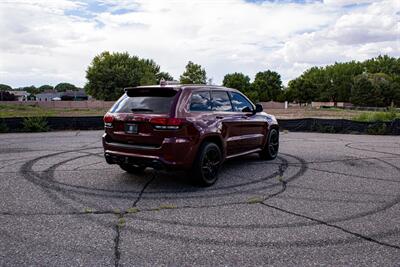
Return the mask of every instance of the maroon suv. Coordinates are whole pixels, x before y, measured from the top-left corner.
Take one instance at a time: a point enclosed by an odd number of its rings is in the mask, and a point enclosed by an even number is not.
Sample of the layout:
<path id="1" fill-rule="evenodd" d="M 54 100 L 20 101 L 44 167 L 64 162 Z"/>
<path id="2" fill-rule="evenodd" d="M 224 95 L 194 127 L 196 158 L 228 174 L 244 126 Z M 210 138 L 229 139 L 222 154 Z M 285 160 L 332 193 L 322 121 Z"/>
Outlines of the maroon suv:
<path id="1" fill-rule="evenodd" d="M 258 152 L 263 159 L 275 159 L 278 153 L 279 143 L 279 134 L 277 121 L 274 116 L 264 113 L 261 104 L 254 105 L 247 97 L 237 90 L 224 87 L 204 85 L 162 85 L 158 86 L 145 86 L 126 88 L 125 93 L 113 106 L 104 117 L 105 129 L 103 140 L 106 161 L 110 164 L 117 164 L 124 170 L 130 173 L 137 173 L 142 171 L 147 167 L 170 169 L 190 170 L 198 183 L 204 186 L 212 185 L 217 179 L 219 168 L 224 160 L 238 156 Z"/>

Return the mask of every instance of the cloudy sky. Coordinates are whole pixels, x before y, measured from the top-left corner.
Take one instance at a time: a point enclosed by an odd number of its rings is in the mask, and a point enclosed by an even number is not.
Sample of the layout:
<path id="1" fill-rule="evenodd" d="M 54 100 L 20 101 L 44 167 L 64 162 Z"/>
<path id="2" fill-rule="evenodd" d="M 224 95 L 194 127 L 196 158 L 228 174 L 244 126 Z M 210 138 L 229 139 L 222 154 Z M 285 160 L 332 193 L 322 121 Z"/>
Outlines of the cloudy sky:
<path id="1" fill-rule="evenodd" d="M 220 84 L 225 73 L 242 72 L 253 78 L 256 72 L 269 69 L 279 72 L 285 83 L 300 74 L 306 69 L 315 65 L 323 65 L 352 60 L 362 60 L 382 54 L 400 57 L 400 0 L 375 1 L 365 0 L 284 0 L 280 1 L 244 0 L 89 0 L 0 0 L 0 82 L 16 87 L 29 85 L 56 84 L 60 82 L 68 82 L 81 86 L 85 85 L 85 71 L 94 56 L 104 51 L 126 51 L 133 55 L 153 59 L 166 71 L 178 78 L 189 60 L 202 65 L 216 84 Z"/>

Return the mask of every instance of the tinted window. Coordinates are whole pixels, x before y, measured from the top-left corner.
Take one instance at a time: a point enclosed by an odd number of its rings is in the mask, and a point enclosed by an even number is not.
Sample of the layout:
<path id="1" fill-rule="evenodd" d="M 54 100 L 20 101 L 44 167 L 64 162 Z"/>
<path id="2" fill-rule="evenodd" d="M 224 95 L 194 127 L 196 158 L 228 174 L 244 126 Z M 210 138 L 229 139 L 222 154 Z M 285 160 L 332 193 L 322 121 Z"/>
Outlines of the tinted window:
<path id="1" fill-rule="evenodd" d="M 241 111 L 245 108 L 247 107 L 251 109 L 249 110 L 253 110 L 254 109 L 252 104 L 242 95 L 238 93 L 232 92 L 231 95 L 231 100 L 235 111 Z"/>
<path id="2" fill-rule="evenodd" d="M 232 108 L 229 96 L 228 96 L 227 92 L 221 91 L 213 91 L 215 92 L 211 92 L 212 100 L 212 109 L 216 111 L 232 111 Z"/>
<path id="3" fill-rule="evenodd" d="M 138 92 L 137 94 L 128 92 L 129 96 L 125 94 L 118 100 L 110 110 L 110 112 L 115 113 L 170 113 L 171 105 L 174 99 L 176 92 L 169 91 L 168 93 L 158 93 L 152 92 L 147 94 L 147 96 L 145 92 Z"/>
<path id="4" fill-rule="evenodd" d="M 201 91 L 203 92 L 193 92 L 190 103 L 190 110 L 193 111 L 210 111 L 211 109 L 211 102 L 210 93 L 206 91 Z"/>

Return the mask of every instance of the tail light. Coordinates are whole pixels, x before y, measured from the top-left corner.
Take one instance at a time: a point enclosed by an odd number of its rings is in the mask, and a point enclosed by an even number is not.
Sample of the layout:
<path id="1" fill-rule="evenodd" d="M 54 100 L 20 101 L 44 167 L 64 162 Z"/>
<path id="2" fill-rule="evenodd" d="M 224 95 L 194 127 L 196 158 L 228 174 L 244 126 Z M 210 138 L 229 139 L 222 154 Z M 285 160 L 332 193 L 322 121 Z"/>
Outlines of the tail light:
<path id="1" fill-rule="evenodd" d="M 184 119 L 176 118 L 152 118 L 150 121 L 154 128 L 160 130 L 176 130 L 181 128 L 185 121 Z"/>
<path id="2" fill-rule="evenodd" d="M 104 122 L 104 126 L 108 128 L 112 128 L 113 126 L 114 116 L 108 113 L 104 116 L 103 120 Z"/>

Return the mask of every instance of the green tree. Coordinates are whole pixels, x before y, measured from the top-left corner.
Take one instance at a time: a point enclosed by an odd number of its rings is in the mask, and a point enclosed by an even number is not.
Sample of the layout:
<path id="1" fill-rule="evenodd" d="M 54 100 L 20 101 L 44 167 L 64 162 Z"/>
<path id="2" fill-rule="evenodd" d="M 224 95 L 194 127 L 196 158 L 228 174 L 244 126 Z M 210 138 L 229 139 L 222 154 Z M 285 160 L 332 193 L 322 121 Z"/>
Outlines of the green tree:
<path id="1" fill-rule="evenodd" d="M 223 86 L 230 87 L 228 88 L 233 88 L 239 90 L 243 92 L 247 92 L 250 88 L 250 78 L 242 73 L 240 73 L 234 72 L 236 73 L 227 74 L 224 76 L 223 81 Z"/>
<path id="2" fill-rule="evenodd" d="M 400 58 L 397 58 L 391 57 L 387 55 L 378 55 L 380 56 L 364 61 L 362 64 L 365 69 L 368 73 L 384 73 L 390 75 L 390 76 L 395 75 L 400 75 Z"/>
<path id="3" fill-rule="evenodd" d="M 268 70 L 263 72 L 258 72 L 255 77 L 255 79 L 252 85 L 253 90 L 257 91 L 260 99 L 260 101 L 264 101 L 277 100 L 277 99 L 281 92 L 282 88 L 282 84 L 281 77 L 277 72 Z"/>
<path id="4" fill-rule="evenodd" d="M 370 106 L 374 105 L 374 98 L 373 100 L 374 92 L 373 93 L 374 88 L 373 85 L 366 74 L 363 74 L 356 77 L 352 89 L 351 103 L 358 106 Z"/>
<path id="5" fill-rule="evenodd" d="M 30 94 L 33 95 L 40 93 L 41 91 L 33 85 L 29 86 L 28 86 L 20 88 L 21 90 L 26 91 Z"/>
<path id="6" fill-rule="evenodd" d="M 8 85 L 4 84 L 0 84 L 0 91 L 11 91 L 12 89 L 12 87 Z"/>
<path id="7" fill-rule="evenodd" d="M 172 76 L 167 72 L 160 72 L 156 74 L 157 84 L 159 84 L 162 79 L 166 81 L 172 81 L 174 80 L 173 76 Z"/>
<path id="8" fill-rule="evenodd" d="M 58 92 L 75 91 L 79 90 L 78 89 L 75 85 L 68 83 L 63 82 L 65 83 L 60 83 L 55 86 L 54 89 Z"/>
<path id="9" fill-rule="evenodd" d="M 371 74 L 367 73 L 363 73 L 355 78 L 354 85 L 352 89 L 352 95 L 351 102 L 356 105 L 363 106 L 389 106 L 393 103 L 397 103 L 399 94 L 398 89 L 396 83 L 393 83 L 392 79 L 389 75 L 382 73 L 377 73 Z"/>
<path id="10" fill-rule="evenodd" d="M 50 85 L 43 85 L 41 86 L 37 89 L 41 92 L 49 91 L 54 90 L 54 87 Z"/>
<path id="11" fill-rule="evenodd" d="M 312 96 L 312 101 L 325 101 L 362 103 L 362 105 L 367 105 L 384 106 L 392 102 L 396 104 L 400 102 L 398 95 L 400 75 L 400 58 L 391 57 L 384 55 L 361 62 L 352 61 L 343 63 L 337 63 L 323 67 L 313 67 L 305 71 L 300 77 L 296 78 L 297 81 L 292 83 L 291 91 L 295 91 L 299 100 L 304 101 L 308 96 Z M 368 94 L 366 88 L 359 88 L 360 84 L 364 84 L 368 87 L 369 82 L 373 91 Z M 362 95 L 365 97 L 377 97 L 377 99 L 363 100 Z M 363 78 L 359 77 L 363 73 L 367 75 Z M 313 88 L 312 95 L 308 88 Z M 302 92 L 306 94 L 301 95 Z"/>
<path id="12" fill-rule="evenodd" d="M 309 103 L 315 99 L 315 95 L 316 89 L 315 85 L 309 80 L 308 79 L 304 79 L 304 77 L 300 76 L 299 78 L 292 80 L 288 83 L 288 90 L 290 90 L 293 98 L 298 102 L 301 103 Z"/>
<path id="13" fill-rule="evenodd" d="M 111 53 L 106 51 L 94 57 L 86 72 L 86 77 L 88 81 L 85 86 L 85 91 L 90 95 L 97 99 L 106 100 L 115 100 L 121 96 L 124 88 L 133 86 L 155 84 L 159 80 L 158 75 L 160 75 L 160 68 L 153 60 L 145 59 L 141 59 L 136 56 L 130 56 L 127 52 L 121 53 Z"/>
<path id="14" fill-rule="evenodd" d="M 206 84 L 207 80 L 206 73 L 205 69 L 201 69 L 201 65 L 193 63 L 194 62 L 189 61 L 185 68 L 185 70 L 181 76 L 180 77 L 180 83 L 183 84 Z"/>

